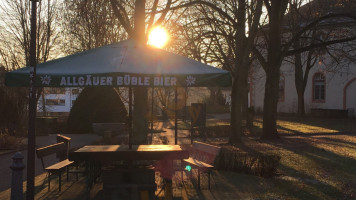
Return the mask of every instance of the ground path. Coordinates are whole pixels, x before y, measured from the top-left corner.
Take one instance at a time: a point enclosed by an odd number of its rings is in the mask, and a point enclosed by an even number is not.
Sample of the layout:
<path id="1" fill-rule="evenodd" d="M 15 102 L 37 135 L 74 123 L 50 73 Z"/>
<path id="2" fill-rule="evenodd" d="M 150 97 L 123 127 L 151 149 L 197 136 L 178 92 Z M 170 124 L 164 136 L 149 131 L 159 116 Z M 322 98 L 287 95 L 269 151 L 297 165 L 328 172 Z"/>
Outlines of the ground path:
<path id="1" fill-rule="evenodd" d="M 272 178 L 264 178 L 252 175 L 226 171 L 214 171 L 212 181 L 212 190 L 206 190 L 207 184 L 206 177 L 202 177 L 202 184 L 203 190 L 199 191 L 194 188 L 189 178 L 185 176 L 184 186 L 182 187 L 180 176 L 174 179 L 174 196 L 183 199 L 220 199 L 224 200 L 233 199 L 356 199 L 356 193 L 355 170 L 356 162 L 356 141 L 355 134 L 347 134 L 344 130 L 356 130 L 351 128 L 332 130 L 338 130 L 338 133 L 323 133 L 319 131 L 315 131 L 304 135 L 296 134 L 291 131 L 281 133 L 281 139 L 262 142 L 256 137 L 244 137 L 244 146 L 270 152 L 274 152 L 282 156 L 280 165 L 277 176 Z M 36 199 L 82 199 L 85 192 L 85 180 L 82 175 L 78 181 L 71 177 L 70 181 L 63 181 L 62 193 L 54 189 L 49 192 L 47 190 L 46 174 L 37 173 L 41 175 L 36 176 L 36 187 L 40 193 L 36 193 Z M 155 125 L 156 130 L 153 134 L 155 140 L 160 141 L 161 137 L 167 137 L 167 144 L 174 144 L 174 125 L 170 122 L 160 122 Z M 91 191 L 91 195 L 92 199 L 103 199 L 102 182 L 99 181 Z M 178 130 L 178 144 L 190 144 L 189 134 L 189 130 Z M 10 189 L 0 192 L 0 199 L 9 199 Z M 0 175 L 4 174 L 1 168 L 8 168 L 11 163 L 11 161 L 4 165 L 0 155 L 1 162 Z M 298 128 L 306 123 L 296 122 L 291 129 Z M 220 120 L 227 120 L 226 116 L 220 115 L 215 119 Z M 57 188 L 57 179 L 52 179 L 53 188 Z M 334 120 L 326 120 L 325 125 L 334 124 Z M 11 160 L 11 155 L 6 159 Z M 55 140 L 48 142 L 51 143 L 55 142 Z M 291 125 L 286 123 L 282 125 Z M 312 128 L 318 127 L 313 125 Z"/>
<path id="2" fill-rule="evenodd" d="M 0 175 L 1 179 L 0 184 L 0 192 L 7 189 L 11 187 L 11 179 L 12 173 L 10 168 L 9 168 L 12 163 L 11 157 L 13 156 L 15 152 L 11 153 L 0 155 Z M 89 144 L 94 141 L 102 137 L 97 135 L 91 134 L 64 134 L 71 138 L 71 148 L 77 148 Z M 37 148 L 48 145 L 56 143 L 56 134 L 51 134 L 47 136 L 36 136 L 36 144 Z M 41 163 L 40 158 L 39 160 L 36 156 L 35 171 L 36 176 L 44 173 Z M 48 165 L 52 163 L 59 162 L 55 155 L 50 156 L 46 157 L 46 164 L 48 161 Z M 27 150 L 20 151 L 24 157 L 23 161 L 26 166 L 27 162 Z M 26 181 L 26 169 L 25 167 L 23 176 Z M 27 142 L 25 140 L 25 145 Z"/>

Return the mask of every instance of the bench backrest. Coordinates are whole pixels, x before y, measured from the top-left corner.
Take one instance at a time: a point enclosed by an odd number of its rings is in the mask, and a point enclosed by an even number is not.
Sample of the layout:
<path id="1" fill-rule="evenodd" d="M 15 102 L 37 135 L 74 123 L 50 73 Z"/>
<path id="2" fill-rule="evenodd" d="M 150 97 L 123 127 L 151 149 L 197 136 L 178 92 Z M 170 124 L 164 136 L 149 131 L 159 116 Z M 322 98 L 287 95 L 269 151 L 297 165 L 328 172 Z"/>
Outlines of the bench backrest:
<path id="1" fill-rule="evenodd" d="M 193 146 L 193 157 L 196 159 L 200 160 L 209 164 L 212 164 L 214 161 L 217 155 L 219 154 L 221 147 L 215 146 L 213 145 L 200 142 L 194 141 Z"/>
<path id="2" fill-rule="evenodd" d="M 44 157 L 57 153 L 57 152 L 66 151 L 67 146 L 66 145 L 64 142 L 60 142 L 55 144 L 43 147 L 40 148 L 36 150 L 37 157 L 41 159 L 43 169 L 45 169 L 43 158 Z"/>
<path id="3" fill-rule="evenodd" d="M 66 149 L 62 151 L 58 152 L 57 151 L 56 157 L 59 158 L 60 161 L 64 160 L 68 158 L 68 154 L 70 149 L 70 142 L 71 138 L 68 137 L 63 135 L 57 134 L 56 140 L 57 138 L 57 143 L 64 142 L 66 146 Z"/>
<path id="4" fill-rule="evenodd" d="M 40 148 L 36 150 L 36 153 L 38 158 L 42 158 L 50 155 L 61 151 L 66 150 L 66 146 L 64 142 L 59 142 L 61 143 L 58 143 L 51 145 L 43 147 Z"/>
<path id="5" fill-rule="evenodd" d="M 66 142 L 64 143 L 69 142 L 70 142 L 71 138 L 68 137 L 63 135 L 57 134 L 57 138 L 55 139 L 57 139 L 57 143 L 62 142 Z"/>

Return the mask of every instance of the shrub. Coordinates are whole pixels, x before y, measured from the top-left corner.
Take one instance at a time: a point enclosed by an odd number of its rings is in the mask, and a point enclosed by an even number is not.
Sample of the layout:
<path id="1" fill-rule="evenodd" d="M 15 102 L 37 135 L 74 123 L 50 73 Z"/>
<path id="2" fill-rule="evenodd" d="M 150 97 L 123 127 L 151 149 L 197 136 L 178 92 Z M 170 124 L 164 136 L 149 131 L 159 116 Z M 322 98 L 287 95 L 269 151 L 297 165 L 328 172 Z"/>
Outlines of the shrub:
<path id="1" fill-rule="evenodd" d="M 227 137 L 230 135 L 231 129 L 230 125 L 217 125 L 219 126 L 214 126 L 204 127 L 194 128 L 193 136 L 196 137 Z"/>
<path id="2" fill-rule="evenodd" d="M 217 169 L 222 170 L 227 170 L 246 173 L 248 174 L 252 174 L 264 177 L 271 177 L 275 174 L 281 158 L 279 155 L 276 155 L 265 153 L 251 151 L 249 152 L 243 151 L 235 147 L 231 146 L 225 146 L 221 148 L 220 153 L 215 160 L 215 165 Z"/>
<path id="3" fill-rule="evenodd" d="M 228 104 L 226 104 L 226 101 L 220 89 L 220 87 L 217 91 L 211 90 L 211 94 L 210 97 L 206 98 L 204 101 L 206 104 L 206 112 L 209 113 L 223 113 L 230 112 L 230 109 Z"/>
<path id="4" fill-rule="evenodd" d="M 20 138 L 3 133 L 0 133 L 0 149 L 4 150 L 13 149 L 17 149 L 21 146 L 22 142 L 21 143 L 21 138 Z"/>
<path id="5" fill-rule="evenodd" d="M 89 133 L 93 132 L 92 127 L 92 123 L 106 123 L 127 122 L 127 112 L 125 107 L 120 97 L 114 88 L 109 88 L 86 87 L 81 93 L 75 102 L 71 110 L 67 123 L 67 127 L 66 131 L 72 133 Z"/>
<path id="6" fill-rule="evenodd" d="M 0 131 L 6 131 L 11 134 L 19 135 L 25 132 L 27 124 L 27 107 L 28 103 L 27 98 L 28 93 L 26 93 L 26 90 L 22 89 L 7 88 L 0 86 Z"/>
<path id="7" fill-rule="evenodd" d="M 101 139 L 93 142 L 92 145 L 121 145 L 125 144 L 123 145 L 128 145 L 128 137 L 124 136 L 126 137 L 119 136 L 121 137 L 115 136 L 117 137 L 104 137 Z"/>
<path id="8" fill-rule="evenodd" d="M 56 128 L 57 118 L 55 117 L 37 117 L 36 120 L 36 135 L 45 135 L 58 133 L 60 132 L 56 132 L 55 126 Z"/>

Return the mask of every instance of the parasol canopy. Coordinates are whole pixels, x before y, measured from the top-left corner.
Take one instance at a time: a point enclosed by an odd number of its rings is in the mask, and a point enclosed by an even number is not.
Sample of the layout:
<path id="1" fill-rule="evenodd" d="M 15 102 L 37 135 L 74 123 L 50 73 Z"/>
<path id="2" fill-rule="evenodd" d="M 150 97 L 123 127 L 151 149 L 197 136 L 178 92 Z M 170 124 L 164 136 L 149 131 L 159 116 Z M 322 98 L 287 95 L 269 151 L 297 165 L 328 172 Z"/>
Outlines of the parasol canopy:
<path id="1" fill-rule="evenodd" d="M 230 86 L 232 82 L 230 72 L 210 66 L 191 59 L 162 50 L 149 45 L 140 44 L 134 40 L 127 40 L 86 51 L 43 63 L 37 65 L 36 87 L 76 87 L 99 86 L 127 87 L 131 86 L 164 87 L 194 87 L 219 86 L 223 87 Z M 25 67 L 14 71 L 6 73 L 5 80 L 6 86 L 15 87 L 29 86 L 29 67 Z"/>

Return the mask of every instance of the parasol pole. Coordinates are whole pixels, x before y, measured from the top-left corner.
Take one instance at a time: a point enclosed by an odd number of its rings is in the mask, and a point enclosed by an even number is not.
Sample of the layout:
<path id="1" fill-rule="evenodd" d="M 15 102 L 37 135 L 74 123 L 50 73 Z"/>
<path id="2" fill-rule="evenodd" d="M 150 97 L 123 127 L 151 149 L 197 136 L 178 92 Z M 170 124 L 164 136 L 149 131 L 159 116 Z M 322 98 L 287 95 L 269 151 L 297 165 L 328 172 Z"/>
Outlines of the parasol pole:
<path id="1" fill-rule="evenodd" d="M 152 86 L 152 92 L 151 97 L 152 95 L 151 110 L 151 144 L 153 144 L 153 113 L 154 99 L 154 86 Z"/>
<path id="2" fill-rule="evenodd" d="M 30 0 L 32 4 L 31 17 L 31 27 L 30 50 L 29 60 L 30 70 L 30 79 L 29 86 L 30 84 L 29 101 L 29 115 L 28 138 L 28 144 L 27 167 L 27 173 L 26 200 L 34 200 L 34 192 L 35 170 L 35 143 L 36 145 L 35 136 L 35 131 L 36 107 L 36 86 L 35 88 L 36 80 L 36 22 L 37 4 L 38 0 Z"/>
<path id="3" fill-rule="evenodd" d="M 133 133 L 132 126 L 132 88 L 130 85 L 129 90 L 129 149 L 132 149 L 132 131 Z"/>
<path id="4" fill-rule="evenodd" d="M 178 94 L 177 89 L 177 87 L 175 87 L 175 145 L 177 145 L 177 135 L 178 137 L 177 132 L 177 111 L 178 113 L 177 106 L 177 99 L 178 99 L 177 95 L 178 97 L 177 92 Z"/>

